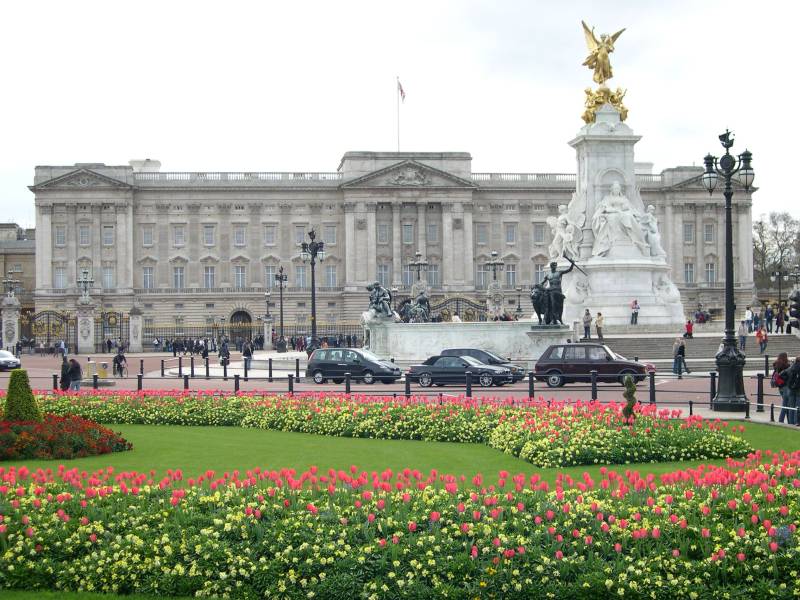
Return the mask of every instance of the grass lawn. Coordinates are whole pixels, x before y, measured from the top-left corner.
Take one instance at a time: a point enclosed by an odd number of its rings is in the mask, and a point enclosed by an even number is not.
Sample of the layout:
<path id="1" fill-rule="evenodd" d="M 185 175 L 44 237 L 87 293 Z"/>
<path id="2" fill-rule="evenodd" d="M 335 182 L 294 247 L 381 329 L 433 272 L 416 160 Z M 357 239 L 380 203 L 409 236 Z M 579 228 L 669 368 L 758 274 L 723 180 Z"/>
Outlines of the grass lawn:
<path id="1" fill-rule="evenodd" d="M 55 468 L 62 463 L 82 470 L 91 471 L 112 465 L 116 471 L 133 471 L 146 472 L 153 468 L 162 474 L 169 468 L 182 470 L 186 479 L 212 469 L 219 473 L 236 469 L 243 471 L 256 466 L 273 469 L 292 467 L 301 472 L 314 464 L 322 470 L 330 468 L 346 469 L 353 464 L 366 471 L 379 471 L 389 467 L 396 471 L 407 467 L 424 471 L 435 469 L 442 473 L 472 475 L 479 472 L 491 477 L 501 470 L 517 473 L 538 473 L 552 481 L 558 472 L 580 474 L 587 470 L 594 475 L 601 466 L 542 469 L 483 445 L 395 440 L 378 440 L 328 437 L 297 433 L 228 427 L 203 427 L 120 425 L 111 427 L 121 432 L 134 446 L 134 451 L 67 461 L 28 461 L 23 464 L 30 468 Z M 747 423 L 743 435 L 756 449 L 792 451 L 800 449 L 800 429 Z M 630 468 L 656 473 L 662 473 L 698 465 L 703 461 L 686 461 L 617 466 L 618 471 Z M 19 463 L 0 462 L 0 467 Z"/>

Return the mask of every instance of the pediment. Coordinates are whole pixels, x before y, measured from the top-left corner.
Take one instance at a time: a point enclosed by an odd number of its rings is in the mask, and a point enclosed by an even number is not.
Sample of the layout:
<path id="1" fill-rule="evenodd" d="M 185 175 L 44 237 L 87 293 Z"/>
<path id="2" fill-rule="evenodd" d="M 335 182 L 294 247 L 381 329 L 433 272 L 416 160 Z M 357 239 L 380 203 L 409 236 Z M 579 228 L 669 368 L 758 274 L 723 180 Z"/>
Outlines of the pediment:
<path id="1" fill-rule="evenodd" d="M 47 189 L 75 189 L 98 190 L 106 190 L 110 189 L 119 190 L 130 189 L 132 186 L 124 182 L 101 174 L 86 168 L 80 168 L 68 173 L 33 186 L 29 186 L 29 189 L 34 192 Z"/>
<path id="2" fill-rule="evenodd" d="M 143 264 L 145 263 L 154 264 L 158 262 L 158 258 L 152 255 L 145 255 L 143 256 L 137 260 L 138 263 Z"/>
<path id="3" fill-rule="evenodd" d="M 212 262 L 214 263 L 218 263 L 220 262 L 220 258 L 214 254 L 208 253 L 199 258 L 199 262 L 204 263 Z"/>
<path id="4" fill-rule="evenodd" d="M 370 188 L 413 189 L 426 188 L 467 188 L 471 189 L 477 187 L 472 182 L 447 172 L 413 160 L 406 160 L 362 176 L 341 185 L 343 189 L 355 188 L 359 189 Z"/>
<path id="5" fill-rule="evenodd" d="M 268 254 L 261 257 L 260 261 L 264 263 L 279 263 L 281 259 L 279 255 L 273 254 Z"/>

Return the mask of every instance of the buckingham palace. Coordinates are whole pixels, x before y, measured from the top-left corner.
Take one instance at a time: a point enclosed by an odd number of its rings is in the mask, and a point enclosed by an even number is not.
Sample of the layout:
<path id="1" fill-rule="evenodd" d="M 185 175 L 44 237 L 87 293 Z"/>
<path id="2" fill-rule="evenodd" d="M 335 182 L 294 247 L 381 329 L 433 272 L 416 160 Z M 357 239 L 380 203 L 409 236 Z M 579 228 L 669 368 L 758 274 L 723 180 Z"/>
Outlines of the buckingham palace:
<path id="1" fill-rule="evenodd" d="M 78 281 L 86 271 L 93 280 L 91 294 L 101 308 L 127 312 L 136 304 L 142 312 L 145 325 L 207 323 L 220 319 L 253 322 L 266 312 L 265 301 L 274 312 L 278 302 L 275 275 L 282 266 L 288 278 L 283 294 L 286 323 L 301 326 L 309 320 L 311 275 L 299 249 L 312 227 L 325 246 L 325 260 L 316 266 L 317 320 L 319 324 L 354 323 L 366 306 L 365 287 L 374 280 L 404 296 L 418 276 L 426 278 L 433 301 L 455 295 L 483 302 L 487 285 L 495 275 L 507 290 L 505 301 L 513 312 L 522 286 L 522 307 L 530 315 L 529 286 L 544 277 L 552 235 L 548 221 L 576 190 L 575 173 L 473 173 L 471 154 L 463 152 L 345 152 L 337 170 L 329 172 L 164 172 L 158 160 L 134 160 L 123 166 L 79 162 L 71 166 L 37 166 L 33 186 L 36 209 L 36 310 L 73 311 L 80 293 Z M 701 183 L 701 167 L 674 167 L 653 174 L 651 163 L 636 163 L 636 181 L 644 205 L 654 205 L 671 274 L 688 312 L 700 304 L 717 315 L 723 308 L 724 211 L 721 197 L 710 198 Z M 737 301 L 750 302 L 753 290 L 751 194 L 737 189 L 732 212 Z M 494 251 L 505 267 L 495 274 L 486 265 Z M 418 254 L 429 264 L 420 274 L 412 265 Z"/>

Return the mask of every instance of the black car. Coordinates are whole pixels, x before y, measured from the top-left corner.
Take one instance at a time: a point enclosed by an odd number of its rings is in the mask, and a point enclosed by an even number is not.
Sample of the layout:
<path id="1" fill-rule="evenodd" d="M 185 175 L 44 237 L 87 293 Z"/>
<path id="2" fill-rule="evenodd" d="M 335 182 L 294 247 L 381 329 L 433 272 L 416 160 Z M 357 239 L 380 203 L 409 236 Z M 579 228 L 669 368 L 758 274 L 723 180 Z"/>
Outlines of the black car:
<path id="1" fill-rule="evenodd" d="M 0 350 L 0 370 L 21 368 L 21 361 L 10 352 L 4 350 Z"/>
<path id="2" fill-rule="evenodd" d="M 442 350 L 440 354 L 443 356 L 469 356 L 484 364 L 504 367 L 509 369 L 514 383 L 525 377 L 526 371 L 524 367 L 511 363 L 509 359 L 503 358 L 489 351 L 473 348 L 455 348 Z"/>
<path id="3" fill-rule="evenodd" d="M 544 351 L 536 363 L 534 371 L 537 379 L 546 381 L 549 387 L 560 387 L 566 383 L 591 381 L 591 372 L 596 370 L 598 382 L 624 382 L 625 376 L 631 375 L 637 383 L 644 380 L 648 372 L 656 370 L 652 364 L 630 360 L 614 352 L 607 346 L 597 343 L 554 344 Z"/>
<path id="4" fill-rule="evenodd" d="M 437 355 L 429 358 L 422 364 L 412 366 L 406 376 L 409 381 L 417 381 L 421 387 L 428 387 L 433 384 L 439 385 L 454 384 L 465 384 L 467 370 L 471 373 L 473 381 L 483 387 L 488 387 L 494 384 L 499 386 L 512 382 L 512 376 L 509 368 L 485 364 L 469 356 L 447 356 Z"/>
<path id="5" fill-rule="evenodd" d="M 309 359 L 306 369 L 306 376 L 312 379 L 317 384 L 325 383 L 326 379 L 332 379 L 336 384 L 344 381 L 346 373 L 350 373 L 354 382 L 362 381 L 367 384 L 373 384 L 377 379 L 387 384 L 397 381 L 401 376 L 401 371 L 394 363 L 384 360 L 368 351 L 363 349 L 335 348 L 315 349 Z"/>

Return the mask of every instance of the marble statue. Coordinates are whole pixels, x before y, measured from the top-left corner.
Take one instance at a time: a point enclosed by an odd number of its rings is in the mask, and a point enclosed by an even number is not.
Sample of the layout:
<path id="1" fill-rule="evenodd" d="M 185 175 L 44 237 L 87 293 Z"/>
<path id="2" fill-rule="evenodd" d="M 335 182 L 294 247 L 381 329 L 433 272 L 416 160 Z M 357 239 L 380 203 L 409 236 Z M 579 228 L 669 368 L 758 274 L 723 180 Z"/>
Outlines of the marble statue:
<path id="1" fill-rule="evenodd" d="M 547 294 L 545 323 L 550 324 L 563 323 L 562 319 L 564 299 L 565 297 L 562 291 L 562 277 L 573 270 L 576 266 L 574 261 L 567 256 L 564 257 L 570 262 L 570 267 L 563 270 L 558 270 L 558 264 L 554 261 L 550 263 L 550 272 L 546 274 L 543 281 L 546 285 Z"/>
<path id="2" fill-rule="evenodd" d="M 598 205 L 592 219 L 592 228 L 594 235 L 593 256 L 606 256 L 617 241 L 630 240 L 638 249 L 642 255 L 649 256 L 649 247 L 646 241 L 636 213 L 630 202 L 621 192 L 621 187 L 618 182 L 614 182 L 611 187 L 610 193 L 604 197 Z"/>
<path id="3" fill-rule="evenodd" d="M 367 286 L 367 290 L 370 292 L 369 309 L 373 311 L 376 316 L 389 318 L 393 316 L 391 305 L 392 298 L 391 293 L 378 282 L 375 282 Z"/>
<path id="4" fill-rule="evenodd" d="M 639 221 L 641 225 L 643 233 L 643 237 L 649 246 L 650 252 L 650 256 L 659 257 L 665 257 L 666 253 L 661 245 L 660 234 L 658 228 L 658 223 L 655 214 L 655 207 L 649 204 L 645 214 L 639 217 Z"/>
<path id="5" fill-rule="evenodd" d="M 411 308 L 411 314 L 412 322 L 430 322 L 430 303 L 426 292 L 423 288 L 416 297 L 414 303 Z"/>
<path id="6" fill-rule="evenodd" d="M 585 195 L 576 193 L 573 194 L 569 205 L 558 205 L 559 215 L 555 217 L 548 217 L 547 222 L 552 231 L 553 240 L 548 249 L 551 260 L 568 254 L 576 258 L 579 254 L 578 245 L 582 239 L 582 228 L 585 222 L 585 214 L 586 208 Z"/>
<path id="7" fill-rule="evenodd" d="M 586 43 L 589 50 L 589 55 L 582 64 L 593 70 L 593 80 L 598 84 L 603 85 L 607 80 L 612 78 L 613 74 L 610 62 L 610 55 L 614 50 L 614 43 L 626 29 L 620 30 L 612 35 L 601 34 L 599 41 L 594 33 L 594 28 L 589 28 L 583 20 L 582 22 Z"/>

